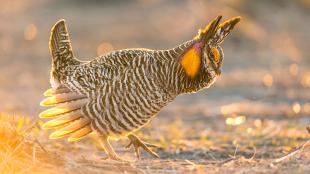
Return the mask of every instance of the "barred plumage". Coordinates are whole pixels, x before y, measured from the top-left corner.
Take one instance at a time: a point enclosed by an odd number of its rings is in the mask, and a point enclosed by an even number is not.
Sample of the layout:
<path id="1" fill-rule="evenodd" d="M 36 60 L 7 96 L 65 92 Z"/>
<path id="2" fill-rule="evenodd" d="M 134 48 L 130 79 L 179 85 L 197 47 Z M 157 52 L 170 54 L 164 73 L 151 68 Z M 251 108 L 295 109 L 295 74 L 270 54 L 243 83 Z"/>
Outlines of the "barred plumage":
<path id="1" fill-rule="evenodd" d="M 96 58 L 91 61 L 85 62 L 80 61 L 74 57 L 64 20 L 59 21 L 52 29 L 50 44 L 50 49 L 52 56 L 51 82 L 52 88 L 44 93 L 49 97 L 40 103 L 45 106 L 56 106 L 43 112 L 39 116 L 43 118 L 54 118 L 43 125 L 44 128 L 61 128 L 52 133 L 50 138 L 59 138 L 69 135 L 69 141 L 75 141 L 94 131 L 98 133 L 102 139 L 102 143 L 110 158 L 115 159 L 119 159 L 110 146 L 107 140 L 108 137 L 120 137 L 127 136 L 136 148 L 140 146 L 155 156 L 157 155 L 150 150 L 136 137 L 132 133 L 150 121 L 152 117 L 177 96 L 184 93 L 194 92 L 210 86 L 219 74 L 220 65 L 223 58 L 223 54 L 216 41 L 221 41 L 241 18 L 234 18 L 223 24 L 219 25 L 220 16 L 214 20 L 194 39 L 184 43 L 172 49 L 166 50 L 134 49 L 126 49 L 112 52 Z M 210 48 L 214 48 L 217 52 L 219 63 L 212 58 Z"/>

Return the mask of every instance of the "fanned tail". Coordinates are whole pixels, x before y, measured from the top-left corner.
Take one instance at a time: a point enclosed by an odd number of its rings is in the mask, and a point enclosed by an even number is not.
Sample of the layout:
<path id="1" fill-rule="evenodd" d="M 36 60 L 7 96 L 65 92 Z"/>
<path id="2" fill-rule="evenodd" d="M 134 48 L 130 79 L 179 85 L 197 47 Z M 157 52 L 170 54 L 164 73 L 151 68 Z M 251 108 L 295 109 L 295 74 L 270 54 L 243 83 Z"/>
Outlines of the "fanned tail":
<path id="1" fill-rule="evenodd" d="M 83 137 L 92 132 L 90 124 L 91 124 L 91 120 L 86 116 L 82 114 L 81 108 L 87 104 L 88 100 L 87 96 L 76 93 L 67 88 L 63 84 L 66 76 L 70 75 L 67 69 L 68 66 L 72 66 L 81 64 L 81 61 L 80 61 L 74 57 L 67 27 L 64 20 L 59 20 L 53 27 L 51 31 L 49 46 L 52 59 L 51 79 L 50 80 L 52 88 L 44 92 L 44 94 L 47 98 L 43 100 L 40 104 L 42 106 L 51 106 L 52 108 L 46 110 L 40 113 L 39 118 L 47 118 L 52 119 L 43 124 L 43 129 L 56 129 L 56 131 L 49 136 L 53 139 L 57 138 L 61 138 L 65 136 L 71 136 L 67 139 L 70 141 L 74 141 L 79 139 Z"/>

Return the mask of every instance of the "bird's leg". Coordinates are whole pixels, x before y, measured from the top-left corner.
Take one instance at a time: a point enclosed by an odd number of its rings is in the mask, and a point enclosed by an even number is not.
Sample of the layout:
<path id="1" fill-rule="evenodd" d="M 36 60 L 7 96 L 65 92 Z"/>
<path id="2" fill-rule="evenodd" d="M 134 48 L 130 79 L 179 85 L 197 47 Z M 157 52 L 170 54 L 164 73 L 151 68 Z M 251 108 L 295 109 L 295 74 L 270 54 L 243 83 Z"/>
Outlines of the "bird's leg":
<path id="1" fill-rule="evenodd" d="M 118 161 L 125 161 L 117 155 L 110 144 L 108 140 L 108 136 L 103 135 L 99 135 L 99 140 L 101 145 L 104 149 L 108 156 L 102 159 L 110 159 Z"/>
<path id="2" fill-rule="evenodd" d="M 141 140 L 136 136 L 133 134 L 129 134 L 127 137 L 129 138 L 130 142 L 126 147 L 126 148 L 130 148 L 128 147 L 132 146 L 134 147 L 137 158 L 140 158 L 140 153 L 139 149 L 140 147 L 142 148 L 150 154 L 155 157 L 159 158 L 159 156 L 153 151 L 148 147 L 158 147 L 158 146 L 151 144 L 146 143 Z"/>

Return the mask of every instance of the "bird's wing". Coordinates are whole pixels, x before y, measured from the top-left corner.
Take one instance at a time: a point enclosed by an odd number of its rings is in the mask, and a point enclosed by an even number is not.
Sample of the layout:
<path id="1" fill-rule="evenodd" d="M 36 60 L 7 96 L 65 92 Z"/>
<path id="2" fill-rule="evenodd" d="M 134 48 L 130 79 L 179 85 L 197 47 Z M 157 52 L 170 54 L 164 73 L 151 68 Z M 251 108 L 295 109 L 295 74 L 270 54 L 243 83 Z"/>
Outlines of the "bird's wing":
<path id="1" fill-rule="evenodd" d="M 89 95 L 90 101 L 86 106 L 85 113 L 94 119 L 94 127 L 98 130 L 104 133 L 115 133 L 115 135 L 123 135 L 138 129 L 149 121 L 151 117 L 155 114 L 164 106 L 174 98 L 174 96 L 169 94 L 161 87 L 156 78 L 156 69 L 158 61 L 154 60 L 154 56 L 151 55 L 152 51 L 139 52 L 134 50 L 128 50 L 130 51 L 115 53 L 115 57 L 105 57 L 93 63 L 92 67 L 99 65 L 104 68 L 105 72 L 100 75 L 104 80 L 95 84 L 101 84 L 93 87 Z M 102 72 L 100 68 L 97 72 Z"/>
<path id="2" fill-rule="evenodd" d="M 65 87 L 60 87 L 55 90 L 53 89 L 49 89 L 43 94 L 48 97 L 42 101 L 40 106 L 53 106 L 53 108 L 48 109 L 40 113 L 39 118 L 48 118 L 52 119 L 41 126 L 45 129 L 49 129 L 53 128 L 58 129 L 50 135 L 51 139 L 61 138 L 70 135 L 67 141 L 74 141 L 78 140 L 83 137 L 92 132 L 91 125 L 91 119 L 86 116 L 82 111 L 82 107 L 86 105 L 90 101 L 86 95 L 82 95 L 75 92 L 73 92 L 69 89 Z"/>
<path id="3" fill-rule="evenodd" d="M 143 66 L 151 64 L 154 62 L 154 58 L 151 55 L 153 51 L 139 50 L 119 50 L 97 58 L 89 62 L 76 66 L 71 68 L 75 70 L 70 71 L 70 75 L 68 75 L 65 83 L 63 84 L 70 89 L 79 93 L 87 94 L 89 92 L 105 85 L 112 82 L 113 80 L 117 80 L 123 76 L 125 72 L 132 70 L 139 70 Z"/>

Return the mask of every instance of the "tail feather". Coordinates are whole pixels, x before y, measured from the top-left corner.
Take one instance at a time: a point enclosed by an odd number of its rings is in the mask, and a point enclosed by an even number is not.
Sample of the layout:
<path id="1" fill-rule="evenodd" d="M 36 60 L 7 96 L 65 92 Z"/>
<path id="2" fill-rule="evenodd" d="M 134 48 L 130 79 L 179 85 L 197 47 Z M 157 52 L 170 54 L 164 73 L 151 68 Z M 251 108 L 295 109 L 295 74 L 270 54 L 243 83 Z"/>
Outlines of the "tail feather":
<path id="1" fill-rule="evenodd" d="M 71 45 L 67 28 L 65 22 L 65 20 L 59 20 L 54 26 L 51 31 L 50 41 L 49 45 L 51 54 L 54 62 L 52 63 L 57 63 L 57 61 L 64 61 L 67 59 L 73 58 L 72 46 Z"/>
<path id="2" fill-rule="evenodd" d="M 81 62 L 74 57 L 70 40 L 67 28 L 65 22 L 65 20 L 59 20 L 53 27 L 51 31 L 50 41 L 49 44 L 50 52 L 52 56 L 52 61 L 51 80 L 51 84 L 54 89 L 61 85 L 65 75 L 66 67 L 72 65 L 77 65 L 81 63 Z"/>
<path id="3" fill-rule="evenodd" d="M 60 138 L 69 134 L 72 134 L 72 138 L 69 140 L 72 141 L 81 138 L 92 132 L 90 125 L 92 120 L 86 116 L 81 112 L 81 108 L 87 104 L 89 99 L 85 95 L 81 95 L 73 92 L 64 85 L 68 75 L 70 76 L 70 72 L 68 69 L 68 67 L 76 65 L 80 65 L 82 62 L 75 58 L 73 53 L 68 31 L 64 20 L 59 20 L 53 27 L 51 31 L 49 46 L 52 59 L 52 63 L 51 76 L 50 80 L 52 88 L 44 92 L 44 94 L 47 98 L 43 100 L 40 104 L 43 106 L 53 106 L 53 108 L 48 109 L 40 113 L 39 116 L 41 118 L 51 118 L 53 119 L 43 124 L 43 128 L 49 129 L 50 128 L 54 128 L 57 130 L 49 136 L 52 138 Z"/>

